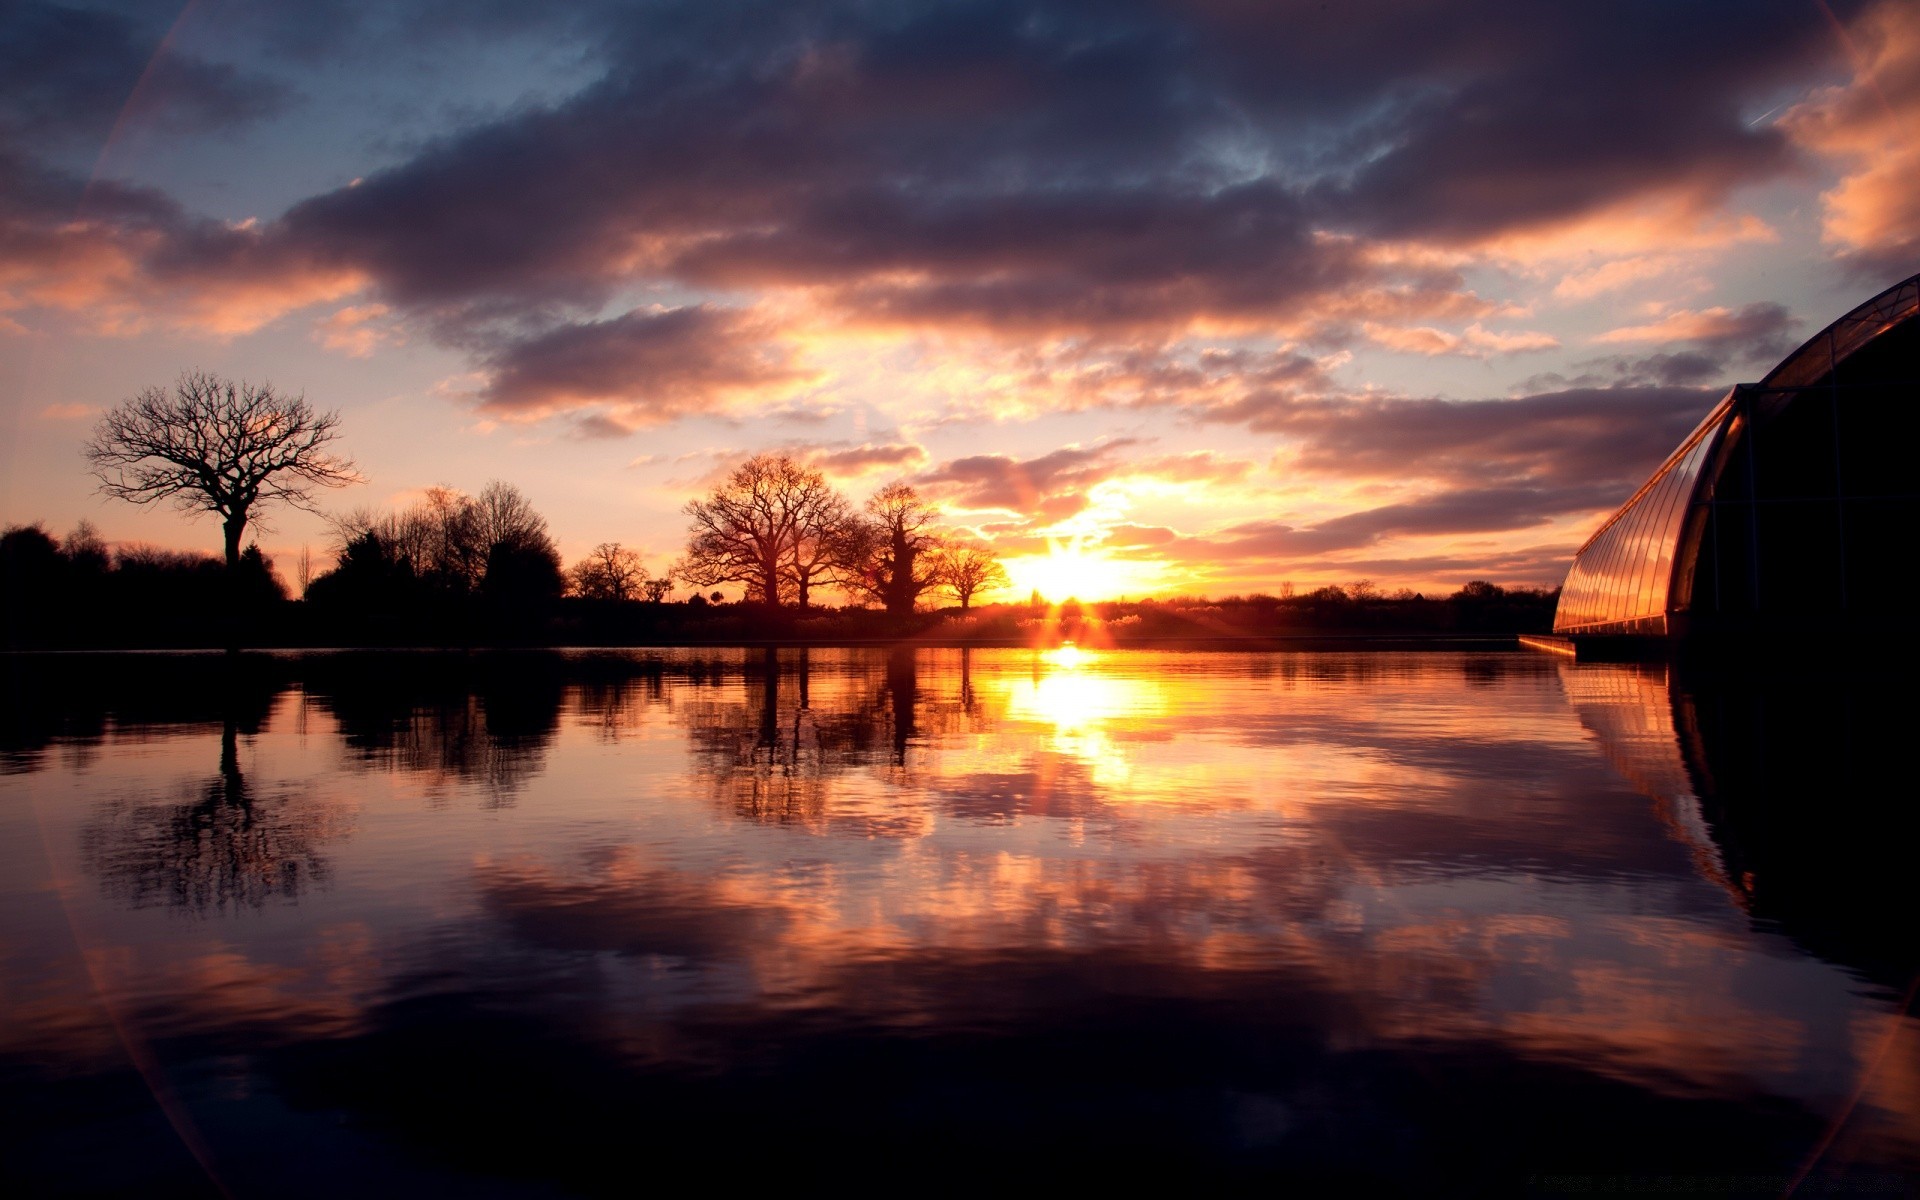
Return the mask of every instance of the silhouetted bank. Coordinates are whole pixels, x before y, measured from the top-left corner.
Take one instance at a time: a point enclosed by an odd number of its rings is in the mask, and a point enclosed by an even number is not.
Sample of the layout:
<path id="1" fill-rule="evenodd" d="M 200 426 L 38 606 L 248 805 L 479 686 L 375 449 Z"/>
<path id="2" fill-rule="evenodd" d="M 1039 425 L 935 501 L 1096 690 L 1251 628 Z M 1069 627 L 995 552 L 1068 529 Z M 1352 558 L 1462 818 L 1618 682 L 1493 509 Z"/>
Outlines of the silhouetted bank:
<path id="1" fill-rule="evenodd" d="M 1476 582 L 1443 599 L 1384 596 L 1332 587 L 1297 596 L 1203 597 L 1052 605 L 1034 602 L 900 614 L 874 608 L 780 607 L 707 601 L 600 600 L 558 595 L 556 586 L 450 589 L 426 579 L 343 569 L 316 580 L 305 601 L 290 600 L 268 561 L 251 549 L 241 558 L 241 602 L 234 602 L 218 559 L 161 552 L 74 554 L 34 526 L 0 537 L 0 635 L 8 649 L 80 649 L 397 646 L 432 647 L 922 643 L 990 646 L 1079 644 L 1089 646 L 1283 642 L 1308 636 L 1360 640 L 1448 637 L 1504 637 L 1548 629 L 1556 594 Z"/>

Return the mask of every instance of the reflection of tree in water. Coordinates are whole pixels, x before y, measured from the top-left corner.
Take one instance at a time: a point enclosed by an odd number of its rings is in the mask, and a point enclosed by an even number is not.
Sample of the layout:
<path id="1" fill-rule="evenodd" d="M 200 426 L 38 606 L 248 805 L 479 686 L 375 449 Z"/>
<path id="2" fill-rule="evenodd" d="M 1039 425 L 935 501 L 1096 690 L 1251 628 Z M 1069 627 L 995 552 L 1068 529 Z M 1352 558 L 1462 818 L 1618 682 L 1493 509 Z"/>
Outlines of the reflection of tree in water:
<path id="1" fill-rule="evenodd" d="M 294 797 L 256 795 L 239 768 L 237 724 L 230 720 L 223 725 L 219 773 L 193 790 L 193 800 L 169 804 L 117 804 L 82 832 L 84 857 L 110 895 L 131 907 L 171 906 L 201 913 L 263 907 L 270 899 L 292 900 L 309 886 L 326 882 L 329 866 L 318 845 L 341 831 L 339 816 L 324 806 Z"/>
<path id="2" fill-rule="evenodd" d="M 404 655 L 371 657 L 344 656 L 318 665 L 308 676 L 308 692 L 334 712 L 350 755 L 361 764 L 384 770 L 426 776 L 430 794 L 438 794 L 447 782 L 482 785 L 489 808 L 511 804 L 518 790 L 544 767 L 565 690 L 565 664 L 555 655 Z"/>
<path id="3" fill-rule="evenodd" d="M 595 655 L 571 662 L 572 689 L 568 697 L 569 709 L 604 740 L 615 741 L 642 725 L 642 714 L 651 709 L 664 709 L 668 703 L 669 665 L 656 658 L 634 659 L 621 655 Z M 697 660 L 679 665 L 673 671 L 699 682 L 706 674 L 706 664 Z"/>
<path id="4" fill-rule="evenodd" d="M 291 660 L 269 655 L 171 654 L 163 655 L 7 655 L 0 668 L 0 774 L 38 771 L 46 749 L 56 746 L 72 766 L 85 766 L 109 734 L 124 736 L 133 731 L 215 725 L 231 719 L 243 734 L 255 733 L 264 723 L 276 697 L 290 685 Z"/>
<path id="5" fill-rule="evenodd" d="M 937 670 L 941 687 L 925 688 L 917 650 L 898 647 L 885 655 L 851 655 L 820 670 L 806 649 L 783 653 L 770 649 L 745 664 L 743 689 L 718 695 L 683 698 L 675 703 L 675 716 L 687 725 L 697 773 L 711 782 L 718 797 L 737 815 L 756 822 L 815 825 L 830 817 L 835 782 L 857 772 L 873 771 L 894 784 L 913 784 L 922 773 L 927 733 L 948 733 L 958 722 L 982 717 L 972 691 L 970 651 L 960 651 L 957 671 Z"/>

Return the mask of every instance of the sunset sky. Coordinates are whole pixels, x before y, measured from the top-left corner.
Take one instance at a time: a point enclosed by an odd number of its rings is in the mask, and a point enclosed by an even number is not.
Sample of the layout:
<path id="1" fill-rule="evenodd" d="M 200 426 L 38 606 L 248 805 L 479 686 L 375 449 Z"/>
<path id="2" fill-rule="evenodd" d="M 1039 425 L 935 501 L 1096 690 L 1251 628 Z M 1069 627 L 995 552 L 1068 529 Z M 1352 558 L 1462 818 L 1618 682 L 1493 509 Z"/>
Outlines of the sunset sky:
<path id="1" fill-rule="evenodd" d="M 405 505 L 427 487 L 516 483 L 547 518 L 568 562 L 606 540 L 640 548 L 657 574 L 685 543 L 684 505 L 750 453 L 780 449 L 817 464 L 855 498 L 904 477 L 1013 562 L 1016 583 L 1095 595 L 1253 591 L 1357 580 L 1447 592 L 1470 578 L 1556 587 L 1576 548 L 1734 381 L 1749 380 L 1857 301 L 1920 269 L 1920 6 L 1904 3 L 1191 3 L 456 3 L 451 1 L 54 5 L 0 7 L 0 523 L 94 521 L 107 539 L 217 551 L 218 527 L 97 497 L 79 448 L 104 408 L 193 368 L 274 384 L 342 414 L 343 444 L 369 482 L 323 498 L 332 509 Z M 326 553 L 325 521 L 280 509 L 259 539 L 287 576 L 302 545 Z"/>

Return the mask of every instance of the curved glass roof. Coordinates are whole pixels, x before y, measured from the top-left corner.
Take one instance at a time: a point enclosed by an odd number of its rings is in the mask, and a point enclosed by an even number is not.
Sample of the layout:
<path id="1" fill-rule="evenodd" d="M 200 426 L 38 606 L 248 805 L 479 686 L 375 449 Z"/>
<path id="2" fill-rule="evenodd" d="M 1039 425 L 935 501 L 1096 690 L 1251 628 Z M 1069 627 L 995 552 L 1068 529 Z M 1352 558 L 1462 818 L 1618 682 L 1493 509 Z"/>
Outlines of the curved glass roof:
<path id="1" fill-rule="evenodd" d="M 1697 425 L 1651 477 L 1581 547 L 1570 570 L 1556 612 L 1554 632 L 1564 635 L 1668 636 L 1677 632 L 1672 617 L 1686 605 L 1674 583 L 1693 569 L 1682 557 L 1698 552 L 1697 541 L 1687 541 L 1688 514 L 1704 503 L 1724 463 L 1716 452 L 1734 423 L 1743 393 L 1772 394 L 1772 404 L 1789 404 L 1794 393 L 1821 385 L 1842 362 L 1920 313 L 1920 274 L 1888 288 L 1835 321 L 1782 360 L 1760 384 L 1733 388 Z"/>

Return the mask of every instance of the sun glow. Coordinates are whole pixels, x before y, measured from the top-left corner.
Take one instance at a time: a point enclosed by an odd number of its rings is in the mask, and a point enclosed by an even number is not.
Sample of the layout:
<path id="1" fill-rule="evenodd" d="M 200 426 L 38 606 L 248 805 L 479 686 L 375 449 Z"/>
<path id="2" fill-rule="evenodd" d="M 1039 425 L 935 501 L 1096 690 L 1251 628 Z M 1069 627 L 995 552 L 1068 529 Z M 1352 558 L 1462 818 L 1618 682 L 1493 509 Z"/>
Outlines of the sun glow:
<path id="1" fill-rule="evenodd" d="M 1168 712 L 1166 691 L 1161 682 L 1113 674 L 1098 667 L 1099 655 L 1068 645 L 1040 654 L 1031 678 L 1004 677 L 1005 714 L 1014 724 L 1027 724 L 1045 731 L 1046 748 L 1086 763 L 1096 780 L 1112 786 L 1123 786 L 1133 775 L 1133 763 L 1123 731 Z"/>
<path id="2" fill-rule="evenodd" d="M 1043 597 L 1056 603 L 1070 598 L 1093 601 L 1152 594 L 1160 589 L 1166 564 L 1115 558 L 1077 538 L 1065 542 L 1050 540 L 1047 554 L 1005 557 L 1002 561 L 1011 582 L 1009 593 L 1016 598 L 1037 590 Z"/>
<path id="3" fill-rule="evenodd" d="M 1074 669 L 1092 660 L 1093 655 L 1079 648 L 1075 643 L 1068 641 L 1060 646 L 1042 653 L 1041 658 L 1054 666 L 1069 669 Z"/>

